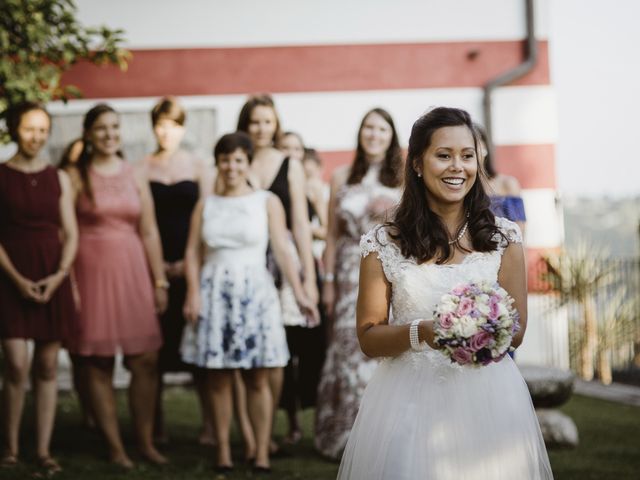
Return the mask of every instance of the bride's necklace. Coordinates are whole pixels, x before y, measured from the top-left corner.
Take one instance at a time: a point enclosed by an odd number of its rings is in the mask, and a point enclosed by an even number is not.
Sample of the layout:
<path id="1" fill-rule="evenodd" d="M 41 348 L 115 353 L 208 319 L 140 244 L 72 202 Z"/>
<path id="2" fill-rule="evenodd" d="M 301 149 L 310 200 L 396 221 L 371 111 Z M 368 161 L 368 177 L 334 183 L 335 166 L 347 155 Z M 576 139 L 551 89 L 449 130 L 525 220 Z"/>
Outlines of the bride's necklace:
<path id="1" fill-rule="evenodd" d="M 457 243 L 462 239 L 466 232 L 468 227 L 468 220 L 467 220 L 462 227 L 459 232 L 457 236 L 452 240 L 448 241 L 448 245 L 453 245 Z"/>

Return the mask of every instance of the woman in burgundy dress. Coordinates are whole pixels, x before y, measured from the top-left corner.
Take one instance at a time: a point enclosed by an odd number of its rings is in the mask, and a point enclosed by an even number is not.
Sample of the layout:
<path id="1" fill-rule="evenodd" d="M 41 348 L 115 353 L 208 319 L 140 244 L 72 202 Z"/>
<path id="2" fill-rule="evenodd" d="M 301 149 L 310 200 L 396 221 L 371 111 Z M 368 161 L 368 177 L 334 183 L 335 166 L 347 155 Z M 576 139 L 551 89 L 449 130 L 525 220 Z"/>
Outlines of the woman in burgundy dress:
<path id="1" fill-rule="evenodd" d="M 57 395 L 57 382 L 56 378 L 58 353 L 69 322 L 76 313 L 76 309 L 68 276 L 69 270 L 76 254 L 78 237 L 70 180 L 66 173 L 57 171 L 38 155 L 48 138 L 51 118 L 41 105 L 25 101 L 8 112 L 7 124 L 12 140 L 18 144 L 18 152 L 5 163 L 0 165 L 0 336 L 4 358 L 3 387 L 3 435 L 5 443 L 1 461 L 3 466 L 17 465 L 19 450 L 19 429 L 29 371 L 28 340 L 35 342 L 32 377 L 36 410 L 37 454 L 39 466 L 49 473 L 61 471 L 60 466 L 50 455 L 49 446 L 54 423 Z"/>
<path id="2" fill-rule="evenodd" d="M 121 352 L 132 375 L 129 391 L 130 406 L 140 451 L 144 458 L 154 463 L 166 463 L 166 459 L 153 446 L 153 427 L 157 382 L 157 358 L 162 338 L 156 313 L 164 311 L 167 304 L 167 281 L 164 270 L 160 240 L 154 216 L 152 199 L 146 177 L 134 174 L 132 167 L 123 160 L 120 153 L 119 117 L 111 107 L 100 103 L 86 114 L 83 124 L 83 150 L 76 164 L 70 171 L 76 197 L 76 209 L 80 235 L 78 254 L 74 268 L 81 300 L 81 314 L 70 335 L 66 345 L 88 386 L 93 412 L 98 425 L 107 440 L 111 462 L 126 468 L 133 466 L 123 447 L 117 420 L 115 395 L 112 383 L 115 355 Z"/>

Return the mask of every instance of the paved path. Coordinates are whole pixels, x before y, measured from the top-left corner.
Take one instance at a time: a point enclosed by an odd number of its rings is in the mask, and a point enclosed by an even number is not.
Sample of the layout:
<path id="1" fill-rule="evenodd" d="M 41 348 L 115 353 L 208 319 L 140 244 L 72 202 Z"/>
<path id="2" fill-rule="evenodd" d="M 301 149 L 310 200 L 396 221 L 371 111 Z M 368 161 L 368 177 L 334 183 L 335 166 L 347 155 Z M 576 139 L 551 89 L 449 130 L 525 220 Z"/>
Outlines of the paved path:
<path id="1" fill-rule="evenodd" d="M 640 407 L 640 387 L 617 383 L 613 383 L 609 385 L 604 385 L 596 381 L 587 381 L 576 379 L 574 391 L 577 394 L 629 405 Z"/>

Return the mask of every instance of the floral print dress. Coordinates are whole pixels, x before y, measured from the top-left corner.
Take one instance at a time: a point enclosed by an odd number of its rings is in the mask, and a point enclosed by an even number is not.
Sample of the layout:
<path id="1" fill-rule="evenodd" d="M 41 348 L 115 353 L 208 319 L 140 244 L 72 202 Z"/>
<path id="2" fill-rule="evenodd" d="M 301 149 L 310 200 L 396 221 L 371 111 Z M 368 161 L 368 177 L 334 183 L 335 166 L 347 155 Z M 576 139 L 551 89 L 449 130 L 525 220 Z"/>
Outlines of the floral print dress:
<path id="1" fill-rule="evenodd" d="M 278 294 L 272 277 L 266 267 L 266 252 L 269 238 L 268 227 L 267 200 L 272 194 L 266 191 L 257 191 L 243 196 L 231 197 L 211 195 L 205 201 L 202 223 L 202 240 L 205 246 L 204 259 L 201 271 L 200 293 L 202 305 L 197 324 L 185 327 L 181 350 L 183 361 L 206 369 L 242 369 L 282 367 L 287 364 L 289 357 Z"/>
<path id="2" fill-rule="evenodd" d="M 336 248 L 335 277 L 336 298 L 332 337 L 327 353 L 318 390 L 315 443 L 316 449 L 327 458 L 339 459 L 346 444 L 352 425 L 355 420 L 364 390 L 376 367 L 378 362 L 365 356 L 361 351 L 356 334 L 356 302 L 358 290 L 360 255 L 359 239 L 379 222 L 385 221 L 400 199 L 401 189 L 383 186 L 379 181 L 379 168 L 371 167 L 360 184 L 344 185 L 337 193 L 336 218 L 338 222 L 339 232 Z"/>

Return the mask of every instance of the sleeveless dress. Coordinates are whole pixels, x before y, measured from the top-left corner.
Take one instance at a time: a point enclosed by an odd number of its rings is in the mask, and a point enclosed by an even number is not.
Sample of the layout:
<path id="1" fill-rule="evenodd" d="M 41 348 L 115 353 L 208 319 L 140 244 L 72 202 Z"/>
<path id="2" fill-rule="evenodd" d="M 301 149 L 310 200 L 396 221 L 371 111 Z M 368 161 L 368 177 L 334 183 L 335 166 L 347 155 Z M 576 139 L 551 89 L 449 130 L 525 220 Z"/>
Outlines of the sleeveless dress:
<path id="1" fill-rule="evenodd" d="M 18 272 L 32 281 L 40 280 L 56 272 L 59 267 L 62 251 L 60 232 L 59 202 L 61 194 L 58 173 L 54 167 L 48 166 L 39 172 L 25 173 L 4 164 L 0 164 L 0 243 Z M 0 270 L 0 339 L 17 338 L 31 339 L 44 342 L 59 341 L 65 337 L 70 323 L 77 314 L 69 279 L 65 279 L 54 293 L 50 301 L 43 305 L 24 299 L 15 285 L 4 271 Z"/>
<path id="2" fill-rule="evenodd" d="M 527 387 L 513 360 L 507 356 L 501 361 L 481 368 L 465 367 L 453 364 L 438 351 L 429 348 L 422 352 L 408 351 L 396 357 L 383 359 L 367 387 L 341 463 L 337 479 L 398 480 L 433 479 L 438 480 L 545 480 L 553 478 L 545 447 Z M 386 277 L 392 285 L 392 317 L 389 324 L 406 324 L 417 318 L 430 318 L 439 299 L 457 284 L 474 280 L 497 281 L 503 250 L 508 244 L 503 238 L 497 251 L 471 253 L 459 264 L 450 265 L 418 264 L 413 260 L 403 257 L 398 247 L 390 241 L 385 227 L 376 227 L 364 236 L 361 243 L 362 255 L 376 254 L 380 261 Z M 496 223 L 510 242 L 522 242 L 520 231 L 516 224 L 497 216 Z"/>
<path id="3" fill-rule="evenodd" d="M 360 184 L 344 185 L 337 193 L 336 217 L 338 224 L 339 234 L 336 246 L 335 277 L 336 296 L 332 339 L 328 347 L 320 381 L 317 400 L 315 446 L 320 453 L 329 458 L 339 459 L 358 411 L 363 392 L 379 361 L 367 357 L 362 353 L 356 335 L 356 303 L 357 299 L 360 255 L 359 241 L 361 236 L 370 230 L 376 223 L 386 220 L 387 213 L 397 205 L 401 194 L 400 188 L 389 188 L 379 182 L 379 168 L 371 166 Z"/>
<path id="4" fill-rule="evenodd" d="M 187 241 L 192 211 L 199 198 L 199 186 L 196 181 L 185 180 L 172 184 L 166 184 L 159 182 L 151 181 L 150 186 L 154 202 L 156 218 L 163 249 L 164 260 L 171 263 L 183 260 Z M 186 295 L 186 280 L 182 278 L 170 278 L 169 298 L 167 310 L 160 316 L 160 324 L 164 342 L 159 354 L 159 369 L 163 372 L 183 371 L 189 367 L 182 362 L 179 350 L 185 324 L 185 320 L 182 311 Z"/>
<path id="5" fill-rule="evenodd" d="M 113 356 L 119 352 L 125 355 L 133 355 L 158 350 L 163 343 L 154 305 L 154 290 L 143 244 L 138 232 L 141 210 L 140 197 L 131 166 L 123 162 L 120 172 L 114 175 L 104 176 L 91 169 L 89 173 L 94 197 L 94 204 L 84 193 L 79 196 L 76 207 L 80 236 L 78 253 L 74 267 L 81 300 L 81 315 L 66 346 L 70 353 L 86 356 Z"/>
<path id="6" fill-rule="evenodd" d="M 280 200 L 284 209 L 289 241 L 288 245 L 289 249 L 289 253 L 292 257 L 297 269 L 302 272 L 302 264 L 295 243 L 292 232 L 292 209 L 288 178 L 289 166 L 290 159 L 287 156 L 282 162 L 281 166 L 268 190 L 276 195 Z M 276 282 L 281 303 L 283 322 L 286 327 L 296 326 L 305 327 L 307 322 L 305 316 L 300 312 L 291 287 L 277 267 L 271 249 L 268 249 L 267 264 Z"/>
<path id="7" fill-rule="evenodd" d="M 325 343 L 323 326 L 308 328 L 306 318 L 300 311 L 292 288 L 278 269 L 272 254 L 269 249 L 268 260 L 268 266 L 276 282 L 287 339 L 287 343 L 291 356 L 291 360 L 286 366 L 284 372 L 284 380 L 280 400 L 280 406 L 290 411 L 294 411 L 299 404 L 302 408 L 310 407 L 315 404 L 318 383 L 324 357 Z M 284 209 L 287 226 L 289 233 L 289 253 L 297 268 L 302 273 L 302 265 L 292 232 L 292 209 L 288 178 L 290 159 L 286 157 L 268 190 L 275 194 L 281 201 Z"/>
<path id="8" fill-rule="evenodd" d="M 246 195 L 234 197 L 211 195 L 205 200 L 202 222 L 202 240 L 205 246 L 205 256 L 200 275 L 200 292 L 202 305 L 197 325 L 186 325 L 181 346 L 182 358 L 184 362 L 208 369 L 247 369 L 285 366 L 289 357 L 278 298 L 273 279 L 266 267 L 265 257 L 269 238 L 267 203 L 270 193 L 266 191 L 256 191 Z"/>

